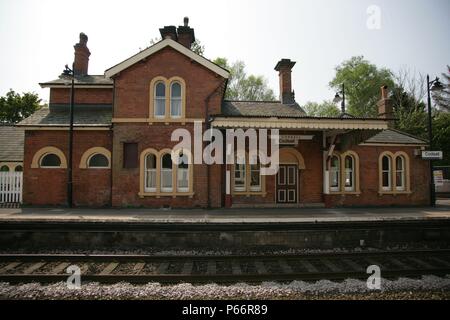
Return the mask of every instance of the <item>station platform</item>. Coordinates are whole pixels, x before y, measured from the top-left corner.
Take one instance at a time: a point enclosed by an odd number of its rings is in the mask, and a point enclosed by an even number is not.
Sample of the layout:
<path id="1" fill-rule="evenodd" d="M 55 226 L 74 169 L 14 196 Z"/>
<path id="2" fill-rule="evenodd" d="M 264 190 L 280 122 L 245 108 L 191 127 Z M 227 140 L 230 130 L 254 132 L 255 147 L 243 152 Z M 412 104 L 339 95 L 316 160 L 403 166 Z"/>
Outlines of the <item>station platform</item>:
<path id="1" fill-rule="evenodd" d="M 282 208 L 260 209 L 216 209 L 212 210 L 196 209 L 96 209 L 76 208 L 72 209 L 66 208 L 22 208 L 0 209 L 0 222 L 12 221 L 35 222 L 90 222 L 155 223 L 159 224 L 164 223 L 188 224 L 199 223 L 221 224 L 234 223 L 302 223 L 325 222 L 354 222 L 418 220 L 450 219 L 450 200 L 439 200 L 436 207 L 416 207 L 400 208 L 396 207 L 354 208 L 335 208 L 331 209 L 321 208 Z"/>

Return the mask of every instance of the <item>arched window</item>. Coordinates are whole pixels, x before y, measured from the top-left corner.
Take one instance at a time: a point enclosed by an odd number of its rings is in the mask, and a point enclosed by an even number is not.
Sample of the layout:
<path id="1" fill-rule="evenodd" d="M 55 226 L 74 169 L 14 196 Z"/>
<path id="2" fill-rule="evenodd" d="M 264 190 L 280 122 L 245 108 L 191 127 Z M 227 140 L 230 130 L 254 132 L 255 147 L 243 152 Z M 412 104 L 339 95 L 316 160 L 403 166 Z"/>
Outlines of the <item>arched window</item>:
<path id="1" fill-rule="evenodd" d="M 56 154 L 50 153 L 49 154 L 45 154 L 41 159 L 40 164 L 41 167 L 46 168 L 57 168 L 61 167 L 61 160 Z"/>
<path id="2" fill-rule="evenodd" d="M 188 192 L 189 190 L 189 167 L 188 156 L 185 154 L 181 153 L 179 158 L 179 162 L 177 172 L 177 191 L 182 192 Z"/>
<path id="3" fill-rule="evenodd" d="M 337 155 L 333 155 L 331 159 L 330 174 L 330 190 L 333 191 L 339 191 L 340 189 L 340 160 L 338 156 Z"/>
<path id="4" fill-rule="evenodd" d="M 109 168 L 109 162 L 108 158 L 105 155 L 98 153 L 91 156 L 88 161 L 88 167 L 91 168 Z"/>
<path id="5" fill-rule="evenodd" d="M 157 117 L 161 118 L 165 117 L 165 110 L 166 92 L 166 88 L 164 82 L 157 82 L 155 86 L 154 106 L 154 113 L 155 117 Z"/>
<path id="6" fill-rule="evenodd" d="M 405 182 L 405 161 L 403 156 L 397 156 L 396 159 L 396 190 L 399 191 L 404 191 L 406 183 Z"/>
<path id="7" fill-rule="evenodd" d="M 391 190 L 392 182 L 392 161 L 390 156 L 386 155 L 385 154 L 382 158 L 382 189 L 385 190 Z"/>
<path id="8" fill-rule="evenodd" d="M 23 167 L 20 165 L 19 165 L 15 167 L 15 172 L 22 172 L 23 171 Z"/>
<path id="9" fill-rule="evenodd" d="M 0 167 L 0 172 L 9 172 L 9 167 L 6 165 L 4 165 Z"/>
<path id="10" fill-rule="evenodd" d="M 161 191 L 164 192 L 172 192 L 173 188 L 172 183 L 172 163 L 171 154 L 167 153 L 162 156 L 161 161 Z"/>
<path id="11" fill-rule="evenodd" d="M 354 191 L 355 189 L 355 161 L 352 155 L 347 155 L 344 160 L 345 168 L 345 191 Z"/>
<path id="12" fill-rule="evenodd" d="M 156 161 L 157 159 L 155 155 L 153 154 L 148 154 L 145 159 L 145 192 L 156 192 L 157 186 L 157 165 Z"/>
<path id="13" fill-rule="evenodd" d="M 261 182 L 260 167 L 260 163 L 258 157 L 254 156 L 256 157 L 250 161 L 250 187 L 250 191 L 261 191 Z"/>
<path id="14" fill-rule="evenodd" d="M 182 114 L 182 88 L 179 82 L 172 82 L 171 86 L 170 107 L 170 113 L 171 117 L 176 118 L 180 118 Z"/>
<path id="15" fill-rule="evenodd" d="M 236 163 L 234 167 L 234 190 L 237 191 L 245 191 L 246 189 L 246 166 L 245 155 L 240 155 L 236 157 Z"/>

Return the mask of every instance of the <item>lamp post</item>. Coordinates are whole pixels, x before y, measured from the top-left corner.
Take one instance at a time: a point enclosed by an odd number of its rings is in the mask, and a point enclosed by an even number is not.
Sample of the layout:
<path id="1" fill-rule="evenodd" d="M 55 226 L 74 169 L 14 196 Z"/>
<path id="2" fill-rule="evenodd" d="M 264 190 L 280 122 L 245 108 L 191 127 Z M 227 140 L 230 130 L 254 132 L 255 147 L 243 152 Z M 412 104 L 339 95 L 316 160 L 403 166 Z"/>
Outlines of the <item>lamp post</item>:
<path id="1" fill-rule="evenodd" d="M 342 90 L 336 93 L 334 98 L 333 101 L 334 103 L 338 103 L 341 102 L 341 114 L 344 115 L 345 111 L 345 87 L 343 82 L 342 86 Z M 339 94 L 342 94 L 342 99 L 341 97 Z"/>
<path id="2" fill-rule="evenodd" d="M 74 107 L 74 83 L 75 75 L 73 69 L 73 65 L 71 70 L 68 66 L 69 65 L 65 65 L 65 68 L 63 72 L 63 75 L 71 78 L 71 86 L 70 105 L 70 109 L 69 132 L 69 139 L 68 162 L 68 172 L 67 193 L 67 197 L 68 207 L 72 209 L 73 203 L 73 172 L 72 168 L 73 148 L 73 129 Z"/>
<path id="3" fill-rule="evenodd" d="M 432 122 L 431 98 L 431 91 L 437 91 L 441 90 L 443 86 L 440 82 L 438 77 L 431 81 L 430 80 L 429 75 L 427 75 L 427 98 L 428 106 L 427 104 L 428 110 L 428 126 L 429 148 L 432 152 L 433 148 L 433 143 Z M 429 159 L 430 181 L 430 206 L 435 206 L 435 187 L 434 182 L 433 161 Z"/>

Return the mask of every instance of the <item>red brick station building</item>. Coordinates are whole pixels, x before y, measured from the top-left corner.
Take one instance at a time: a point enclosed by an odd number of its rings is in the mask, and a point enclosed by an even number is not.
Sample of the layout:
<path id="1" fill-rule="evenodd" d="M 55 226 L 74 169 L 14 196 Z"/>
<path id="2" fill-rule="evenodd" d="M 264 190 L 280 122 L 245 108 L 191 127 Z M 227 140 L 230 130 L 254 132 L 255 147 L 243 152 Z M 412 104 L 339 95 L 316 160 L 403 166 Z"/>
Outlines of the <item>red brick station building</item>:
<path id="1" fill-rule="evenodd" d="M 416 206 L 429 204 L 429 163 L 420 157 L 421 150 L 425 149 L 427 142 L 392 129 L 392 107 L 387 88 L 382 88 L 379 102 L 375 106 L 379 115 L 375 118 L 358 118 L 345 113 L 336 118 L 309 117 L 296 102 L 291 86 L 291 70 L 296 62 L 282 58 L 274 68 L 279 74 L 280 101 L 228 101 L 223 98 L 230 72 L 190 50 L 195 39 L 194 32 L 185 19 L 183 27 L 167 26 L 160 29 L 162 40 L 146 49 L 106 70 L 103 75 L 88 75 L 88 66 L 90 52 L 87 46 L 88 37 L 82 33 L 75 47 L 74 70 L 75 76 L 73 150 L 73 205 L 83 207 L 215 208 L 228 207 L 387 206 Z M 23 200 L 25 204 L 40 206 L 66 206 L 68 199 L 68 192 L 70 80 L 61 75 L 57 80 L 41 83 L 41 87 L 50 89 L 49 107 L 40 110 L 17 125 L 25 130 L 24 155 L 24 181 Z M 195 123 L 201 123 L 203 130 L 213 127 L 220 130 L 258 128 L 279 129 L 280 138 L 279 167 L 278 174 L 261 176 L 259 164 L 175 164 L 170 157 L 171 150 L 178 142 L 171 141 L 171 133 L 179 127 L 193 133 Z"/>

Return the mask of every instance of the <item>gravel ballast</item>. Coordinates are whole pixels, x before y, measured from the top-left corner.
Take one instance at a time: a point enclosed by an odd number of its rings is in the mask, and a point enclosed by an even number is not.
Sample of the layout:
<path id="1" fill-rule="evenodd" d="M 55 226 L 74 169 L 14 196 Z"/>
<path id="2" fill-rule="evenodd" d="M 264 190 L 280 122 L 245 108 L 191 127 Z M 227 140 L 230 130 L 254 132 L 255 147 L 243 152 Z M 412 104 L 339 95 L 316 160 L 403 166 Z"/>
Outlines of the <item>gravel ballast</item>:
<path id="1" fill-rule="evenodd" d="M 365 281 L 350 279 L 340 282 L 335 282 L 324 280 L 313 282 L 294 281 L 288 284 L 284 284 L 272 282 L 265 282 L 260 285 L 251 285 L 243 283 L 227 286 L 215 284 L 199 285 L 194 285 L 187 283 L 172 285 L 162 285 L 158 283 L 149 283 L 145 285 L 134 285 L 127 283 L 120 283 L 112 285 L 105 285 L 94 283 L 83 283 L 80 289 L 69 289 L 66 284 L 62 282 L 45 285 L 34 283 L 15 285 L 11 285 L 7 283 L 0 283 L 0 299 L 140 299 L 152 300 L 157 299 L 182 300 L 205 299 L 243 299 L 247 300 L 256 299 L 389 299 L 450 299 L 450 278 L 445 278 L 433 276 L 425 276 L 420 279 L 401 278 L 396 280 L 388 280 L 382 279 L 381 290 L 368 290 Z"/>

